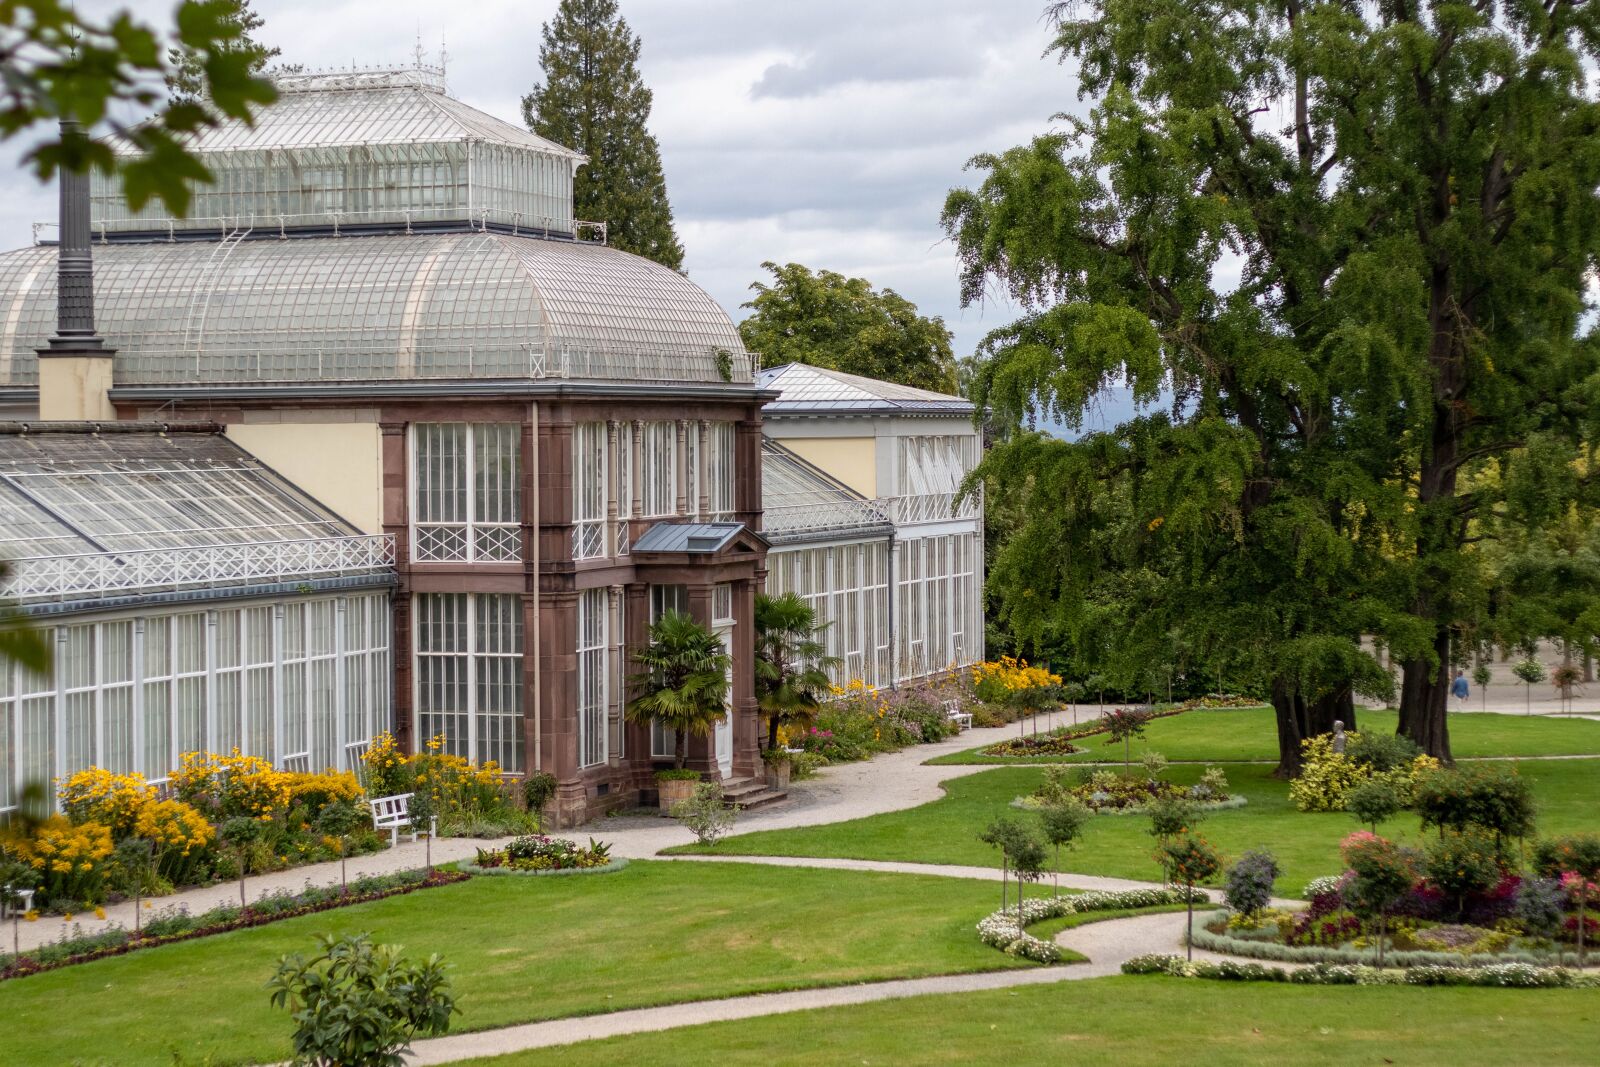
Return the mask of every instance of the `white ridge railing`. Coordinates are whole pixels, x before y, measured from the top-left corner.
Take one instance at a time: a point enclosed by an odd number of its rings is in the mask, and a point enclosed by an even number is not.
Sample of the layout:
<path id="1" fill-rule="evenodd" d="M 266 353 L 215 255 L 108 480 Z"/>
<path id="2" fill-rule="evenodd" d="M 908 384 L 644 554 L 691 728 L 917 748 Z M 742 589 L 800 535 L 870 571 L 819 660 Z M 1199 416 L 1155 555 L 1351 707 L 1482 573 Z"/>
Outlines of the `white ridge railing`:
<path id="1" fill-rule="evenodd" d="M 778 535 L 811 531 L 840 530 L 881 525 L 889 521 L 887 515 L 868 500 L 819 500 L 802 503 L 780 505 L 763 508 L 762 521 L 764 532 Z"/>
<path id="2" fill-rule="evenodd" d="M 260 581 L 367 574 L 392 569 L 395 557 L 394 537 L 390 535 L 362 535 L 356 536 L 38 557 L 14 560 L 9 579 L 0 585 L 0 594 L 20 601 L 60 600 L 87 595 L 240 585 Z"/>

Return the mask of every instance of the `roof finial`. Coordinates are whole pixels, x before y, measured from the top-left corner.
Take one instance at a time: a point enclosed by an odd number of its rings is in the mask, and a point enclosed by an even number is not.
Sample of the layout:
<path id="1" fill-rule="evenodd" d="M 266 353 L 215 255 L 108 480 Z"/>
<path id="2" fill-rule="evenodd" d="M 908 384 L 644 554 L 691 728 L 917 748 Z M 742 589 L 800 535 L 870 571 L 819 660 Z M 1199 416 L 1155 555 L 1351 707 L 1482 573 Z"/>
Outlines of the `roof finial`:
<path id="1" fill-rule="evenodd" d="M 438 66 L 441 74 L 441 78 L 446 81 L 445 91 L 448 92 L 447 77 L 447 66 L 449 55 L 446 48 L 445 35 L 441 31 L 441 42 L 438 60 Z"/>
<path id="2" fill-rule="evenodd" d="M 421 41 L 420 18 L 417 23 L 416 38 L 413 52 L 414 60 L 414 64 L 417 69 L 421 69 L 424 65 L 425 53 Z"/>

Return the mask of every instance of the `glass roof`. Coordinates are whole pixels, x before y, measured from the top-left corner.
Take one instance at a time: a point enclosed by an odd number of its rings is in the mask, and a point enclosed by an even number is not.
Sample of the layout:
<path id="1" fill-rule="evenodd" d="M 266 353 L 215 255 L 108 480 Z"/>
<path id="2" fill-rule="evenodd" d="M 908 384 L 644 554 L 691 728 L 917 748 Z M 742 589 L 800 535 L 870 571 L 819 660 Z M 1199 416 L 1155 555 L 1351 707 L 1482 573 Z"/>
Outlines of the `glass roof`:
<path id="1" fill-rule="evenodd" d="M 239 544 L 354 536 L 356 531 L 218 433 L 93 433 L 44 431 L 0 434 L 0 556 L 15 559 L 60 555 Z"/>
<path id="2" fill-rule="evenodd" d="M 416 68 L 283 76 L 277 79 L 280 100 L 258 112 L 251 123 L 229 118 L 187 140 L 212 173 L 214 181 L 192 184 L 194 199 L 185 219 L 169 219 L 158 203 L 130 213 L 117 177 L 97 174 L 91 179 L 92 224 L 97 234 L 211 231 L 219 235 L 243 229 L 282 231 L 362 226 L 399 227 L 454 221 L 497 224 L 516 232 L 573 232 L 572 179 L 584 156 L 446 95 L 441 70 Z M 125 139 L 110 142 L 119 153 L 131 150 Z"/>
<path id="3" fill-rule="evenodd" d="M 830 476 L 778 442 L 764 437 L 762 443 L 762 481 L 763 531 L 776 543 L 826 531 L 874 530 L 888 525 L 889 518 L 868 499 Z"/>
<path id="4" fill-rule="evenodd" d="M 597 244 L 482 233 L 431 234 L 100 244 L 94 246 L 96 325 L 115 353 L 117 385 L 180 383 L 241 384 L 355 380 L 542 378 L 721 382 L 728 353 L 734 382 L 750 382 L 749 362 L 730 318 L 712 298 L 687 278 L 657 263 Z M 56 248 L 37 246 L 0 254 L 0 385 L 28 385 L 37 382 L 36 350 L 55 331 Z"/>
<path id="5" fill-rule="evenodd" d="M 759 388 L 779 390 L 782 396 L 764 406 L 765 413 L 780 414 L 799 412 L 907 412 L 971 414 L 973 405 L 963 398 L 804 364 L 792 363 L 761 370 L 755 379 Z"/>

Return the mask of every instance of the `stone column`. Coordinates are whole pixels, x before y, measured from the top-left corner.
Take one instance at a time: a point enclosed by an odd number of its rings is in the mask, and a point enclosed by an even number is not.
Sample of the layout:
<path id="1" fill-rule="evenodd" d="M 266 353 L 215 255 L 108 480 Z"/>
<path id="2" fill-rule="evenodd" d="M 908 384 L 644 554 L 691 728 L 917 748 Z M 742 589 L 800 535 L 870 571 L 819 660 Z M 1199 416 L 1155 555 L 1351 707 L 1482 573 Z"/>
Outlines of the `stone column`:
<path id="1" fill-rule="evenodd" d="M 676 420 L 676 486 L 675 515 L 684 516 L 688 511 L 687 502 L 688 465 L 687 458 L 687 420 Z"/>
<path id="2" fill-rule="evenodd" d="M 698 434 L 697 481 L 698 492 L 697 515 L 701 520 L 708 520 L 710 516 L 710 503 L 708 474 L 711 467 L 708 453 L 709 435 L 709 423 L 705 420 L 697 420 Z"/>

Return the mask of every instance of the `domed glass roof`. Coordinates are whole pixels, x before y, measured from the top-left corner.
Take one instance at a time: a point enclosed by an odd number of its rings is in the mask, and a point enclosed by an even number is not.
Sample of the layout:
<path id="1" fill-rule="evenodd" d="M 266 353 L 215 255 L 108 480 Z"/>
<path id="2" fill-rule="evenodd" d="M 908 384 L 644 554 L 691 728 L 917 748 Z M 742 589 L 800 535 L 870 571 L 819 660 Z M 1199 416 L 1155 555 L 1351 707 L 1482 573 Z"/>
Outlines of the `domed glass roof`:
<path id="1" fill-rule="evenodd" d="M 447 233 L 97 244 L 93 247 L 97 330 L 116 351 L 113 369 L 117 385 L 274 383 L 432 379 L 579 379 L 660 382 L 751 382 L 750 363 L 731 319 L 711 297 L 681 274 L 651 261 L 594 243 L 521 237 L 492 232 Z M 55 330 L 56 249 L 40 246 L 0 254 L 0 385 L 29 385 L 38 381 L 35 352 Z"/>

